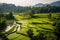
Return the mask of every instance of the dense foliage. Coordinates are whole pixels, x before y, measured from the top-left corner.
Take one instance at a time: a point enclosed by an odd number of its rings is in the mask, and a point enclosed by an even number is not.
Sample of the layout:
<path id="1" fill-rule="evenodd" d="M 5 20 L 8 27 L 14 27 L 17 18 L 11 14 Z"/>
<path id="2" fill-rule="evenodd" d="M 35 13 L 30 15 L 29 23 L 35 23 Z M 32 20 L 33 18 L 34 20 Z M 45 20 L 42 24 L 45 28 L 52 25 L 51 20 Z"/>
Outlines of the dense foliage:
<path id="1" fill-rule="evenodd" d="M 38 7 L 34 8 L 33 6 L 32 10 L 33 9 L 35 13 L 49 13 L 56 12 L 60 12 L 60 7 L 47 5 L 48 6 L 42 7 Z"/>

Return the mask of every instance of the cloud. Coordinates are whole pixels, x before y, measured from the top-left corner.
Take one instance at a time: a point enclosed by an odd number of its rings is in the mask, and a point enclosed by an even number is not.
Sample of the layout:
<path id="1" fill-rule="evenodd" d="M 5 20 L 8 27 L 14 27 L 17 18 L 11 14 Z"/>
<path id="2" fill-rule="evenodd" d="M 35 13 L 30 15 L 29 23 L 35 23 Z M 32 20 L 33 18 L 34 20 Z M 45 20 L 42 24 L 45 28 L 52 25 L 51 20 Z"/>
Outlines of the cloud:
<path id="1" fill-rule="evenodd" d="M 55 1 L 59 1 L 57 0 L 0 0 L 0 3 L 8 3 L 17 5 L 24 6 L 29 6 L 34 5 L 38 3 L 50 3 Z"/>

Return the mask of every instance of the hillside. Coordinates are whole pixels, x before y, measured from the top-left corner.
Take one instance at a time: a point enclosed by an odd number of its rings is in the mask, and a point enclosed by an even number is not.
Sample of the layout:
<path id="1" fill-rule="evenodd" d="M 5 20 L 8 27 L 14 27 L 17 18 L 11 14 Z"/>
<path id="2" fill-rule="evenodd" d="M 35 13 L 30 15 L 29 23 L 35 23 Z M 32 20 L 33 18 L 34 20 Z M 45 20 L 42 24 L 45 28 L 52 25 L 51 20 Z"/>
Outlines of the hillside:
<path id="1" fill-rule="evenodd" d="M 60 1 L 57 1 L 50 4 L 52 6 L 60 6 Z"/>
<path id="2" fill-rule="evenodd" d="M 0 3 L 0 12 L 20 12 L 25 11 L 29 9 L 29 7 L 26 7 L 16 6 L 13 4 L 12 4 Z"/>

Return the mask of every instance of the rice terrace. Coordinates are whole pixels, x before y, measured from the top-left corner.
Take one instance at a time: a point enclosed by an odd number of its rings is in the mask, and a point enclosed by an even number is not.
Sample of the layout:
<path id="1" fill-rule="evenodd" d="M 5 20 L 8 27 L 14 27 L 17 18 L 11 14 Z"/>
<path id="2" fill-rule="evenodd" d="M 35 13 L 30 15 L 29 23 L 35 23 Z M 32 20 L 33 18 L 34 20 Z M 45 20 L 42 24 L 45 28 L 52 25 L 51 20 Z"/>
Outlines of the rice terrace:
<path id="1" fill-rule="evenodd" d="M 27 6 L 29 5 L 25 6 L 22 6 L 24 5 L 20 6 L 21 5 L 17 6 L 14 4 L 10 4 L 2 2 L 4 3 L 0 3 L 0 40 L 60 40 L 60 4 L 59 6 L 60 2 L 60 1 L 56 1 L 50 0 L 53 1 L 52 3 L 48 4 L 49 3 L 45 4 L 41 3 L 40 2 L 32 6 Z"/>

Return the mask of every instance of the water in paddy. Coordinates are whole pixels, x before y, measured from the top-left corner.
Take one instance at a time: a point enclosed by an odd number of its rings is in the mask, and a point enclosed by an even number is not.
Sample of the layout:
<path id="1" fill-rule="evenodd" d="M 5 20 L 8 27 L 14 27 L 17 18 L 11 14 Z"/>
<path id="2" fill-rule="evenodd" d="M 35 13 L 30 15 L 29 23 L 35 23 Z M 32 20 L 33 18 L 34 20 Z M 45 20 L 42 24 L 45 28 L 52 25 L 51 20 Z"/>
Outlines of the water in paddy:
<path id="1" fill-rule="evenodd" d="M 19 24 L 17 24 L 14 20 L 14 24 L 13 22 L 12 26 L 8 25 L 5 31 L 7 32 L 13 28 L 14 27 L 15 27 L 14 31 L 18 31 L 16 32 L 20 31 L 21 27 L 20 29 L 21 25 Z M 17 28 L 17 29 L 16 30 L 16 28 Z"/>

